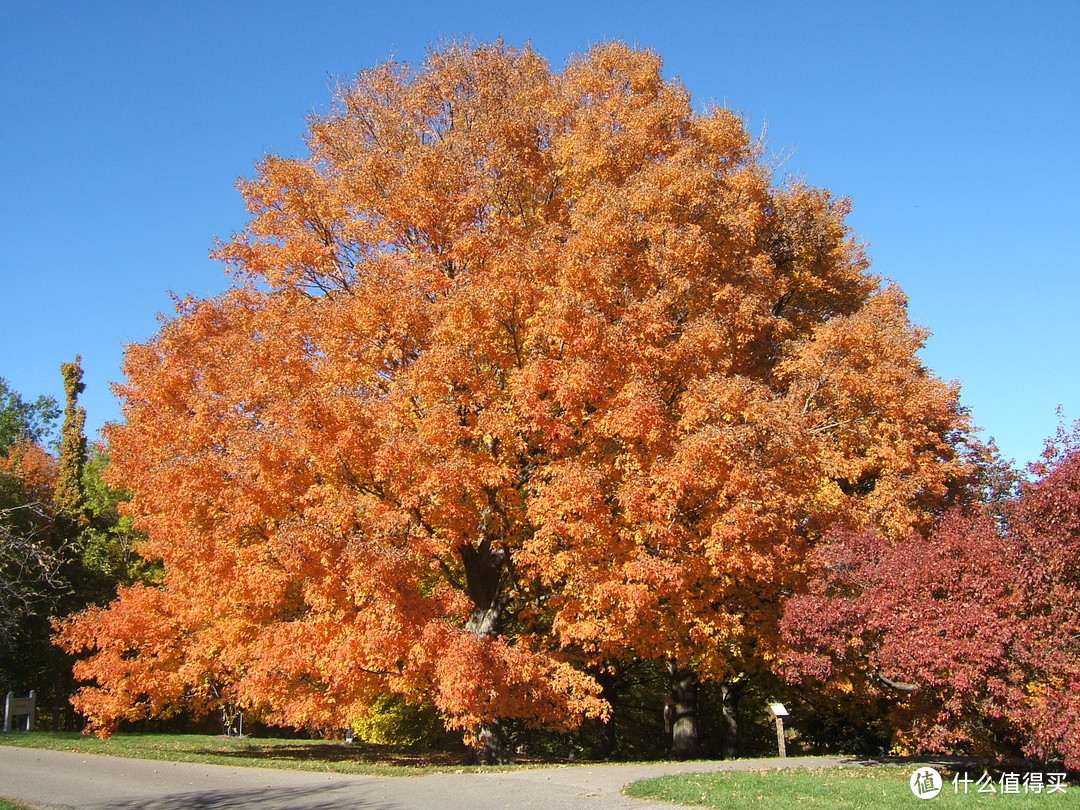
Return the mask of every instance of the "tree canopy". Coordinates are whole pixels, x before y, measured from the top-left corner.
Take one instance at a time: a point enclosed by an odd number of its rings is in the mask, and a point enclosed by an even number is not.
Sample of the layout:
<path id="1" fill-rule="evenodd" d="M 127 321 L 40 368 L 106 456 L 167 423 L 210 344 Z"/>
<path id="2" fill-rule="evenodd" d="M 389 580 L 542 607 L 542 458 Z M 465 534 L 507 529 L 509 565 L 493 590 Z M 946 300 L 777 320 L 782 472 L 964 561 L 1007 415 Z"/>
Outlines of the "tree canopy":
<path id="1" fill-rule="evenodd" d="M 76 703 L 102 731 L 121 720 L 232 701 L 274 722 L 323 728 L 348 725 L 385 693 L 431 702 L 478 745 L 502 718 L 561 728 L 610 711 L 593 674 L 621 658 L 650 658 L 723 678 L 742 656 L 768 660 L 778 646 L 779 601 L 801 576 L 806 550 L 831 526 L 872 527 L 893 538 L 927 526 L 971 472 L 955 445 L 967 425 L 954 388 L 930 375 L 915 355 L 925 335 L 908 321 L 903 293 L 871 274 L 863 250 L 846 225 L 847 201 L 802 183 L 779 184 L 737 115 L 722 106 L 696 112 L 683 85 L 663 78 L 659 56 L 618 43 L 599 45 L 555 72 L 529 48 L 455 43 L 433 51 L 418 69 L 393 61 L 365 71 L 339 89 L 333 111 L 309 120 L 307 158 L 266 157 L 239 187 L 252 214 L 248 225 L 215 251 L 234 274 L 231 289 L 213 298 L 183 301 L 154 338 L 127 350 L 123 422 L 108 429 L 113 481 L 132 490 L 131 514 L 149 536 L 141 552 L 164 561 L 163 586 L 126 588 L 111 606 L 83 614 L 64 626 L 63 644 L 89 653 L 77 673 L 90 681 Z"/>

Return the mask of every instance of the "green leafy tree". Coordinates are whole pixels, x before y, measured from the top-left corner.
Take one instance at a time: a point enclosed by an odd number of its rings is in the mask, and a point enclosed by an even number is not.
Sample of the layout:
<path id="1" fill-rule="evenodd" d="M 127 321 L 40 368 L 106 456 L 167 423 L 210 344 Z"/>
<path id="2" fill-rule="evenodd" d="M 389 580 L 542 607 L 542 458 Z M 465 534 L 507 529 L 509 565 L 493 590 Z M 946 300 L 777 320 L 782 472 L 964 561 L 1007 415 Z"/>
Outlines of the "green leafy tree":
<path id="1" fill-rule="evenodd" d="M 86 581 L 81 596 L 82 604 L 105 604 L 115 598 L 117 585 L 128 586 L 138 582 L 150 583 L 159 581 L 162 573 L 160 562 L 140 556 L 135 549 L 146 536 L 133 527 L 131 517 L 121 513 L 119 505 L 131 496 L 128 492 L 110 485 L 105 478 L 105 471 L 109 463 L 107 451 L 102 445 L 90 447 L 82 478 L 82 490 L 86 520 L 79 537 L 80 559 Z"/>
<path id="2" fill-rule="evenodd" d="M 83 473 L 87 457 L 87 442 L 85 434 L 85 410 L 77 404 L 77 398 L 85 389 L 82 379 L 81 357 L 76 356 L 74 362 L 61 364 L 65 395 L 65 405 L 59 452 L 59 465 L 54 500 L 57 510 L 69 516 L 80 515 L 85 505 L 85 497 L 83 487 Z"/>
<path id="3" fill-rule="evenodd" d="M 0 454 L 6 454 L 10 447 L 21 440 L 37 443 L 44 443 L 51 434 L 55 421 L 59 414 L 56 399 L 43 395 L 34 400 L 24 400 L 20 394 L 12 389 L 4 378 L 0 378 Z"/>

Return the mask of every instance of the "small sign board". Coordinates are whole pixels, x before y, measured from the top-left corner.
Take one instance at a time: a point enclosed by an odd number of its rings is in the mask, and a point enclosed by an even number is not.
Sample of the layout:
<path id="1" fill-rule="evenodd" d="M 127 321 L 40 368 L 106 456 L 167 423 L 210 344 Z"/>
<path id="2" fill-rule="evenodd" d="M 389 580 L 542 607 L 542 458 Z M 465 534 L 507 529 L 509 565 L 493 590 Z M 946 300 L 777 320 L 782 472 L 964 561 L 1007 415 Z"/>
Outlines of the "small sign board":
<path id="1" fill-rule="evenodd" d="M 783 718 L 790 715 L 786 708 L 782 703 L 768 703 L 768 709 L 774 718 L 776 726 L 778 749 L 778 755 L 782 758 L 786 757 L 786 743 Z"/>
<path id="2" fill-rule="evenodd" d="M 3 732 L 11 731 L 16 717 L 25 717 L 25 727 L 28 732 L 33 727 L 36 704 L 35 691 L 30 691 L 28 698 L 16 698 L 13 692 L 9 691 L 5 699 L 3 725 Z"/>

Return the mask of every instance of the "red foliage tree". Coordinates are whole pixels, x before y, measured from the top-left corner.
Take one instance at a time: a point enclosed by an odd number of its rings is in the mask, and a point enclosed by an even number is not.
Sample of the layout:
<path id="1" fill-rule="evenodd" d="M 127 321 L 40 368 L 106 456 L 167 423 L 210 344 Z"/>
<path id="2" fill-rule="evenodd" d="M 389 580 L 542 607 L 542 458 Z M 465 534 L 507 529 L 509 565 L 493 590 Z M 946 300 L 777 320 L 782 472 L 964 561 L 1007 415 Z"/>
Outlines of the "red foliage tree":
<path id="1" fill-rule="evenodd" d="M 1021 485 L 1020 495 L 1009 519 L 1010 532 L 1022 550 L 1020 573 L 1027 601 L 1023 627 L 1025 635 L 1024 660 L 1031 675 L 1025 686 L 1026 701 L 1021 704 L 1017 719 L 1030 733 L 1024 749 L 1038 756 L 1064 756 L 1067 767 L 1080 769 L 1080 424 L 1070 432 L 1060 431 L 1056 439 L 1048 442 L 1044 460 L 1033 468 L 1039 479 Z"/>
<path id="2" fill-rule="evenodd" d="M 930 533 L 890 539 L 875 532 L 836 532 L 812 554 L 813 573 L 807 591 L 787 601 L 783 623 L 784 638 L 792 647 L 785 657 L 794 679 L 809 678 L 851 686 L 852 678 L 895 697 L 893 722 L 898 750 L 1001 752 L 1003 740 L 1039 758 L 1063 757 L 1068 767 L 1080 766 L 1080 684 L 1077 665 L 1080 634 L 1080 448 L 1072 441 L 1052 447 L 1046 462 L 1035 467 L 1039 477 L 1022 485 L 1018 496 L 1004 507 L 1004 520 L 986 510 L 950 513 Z"/>

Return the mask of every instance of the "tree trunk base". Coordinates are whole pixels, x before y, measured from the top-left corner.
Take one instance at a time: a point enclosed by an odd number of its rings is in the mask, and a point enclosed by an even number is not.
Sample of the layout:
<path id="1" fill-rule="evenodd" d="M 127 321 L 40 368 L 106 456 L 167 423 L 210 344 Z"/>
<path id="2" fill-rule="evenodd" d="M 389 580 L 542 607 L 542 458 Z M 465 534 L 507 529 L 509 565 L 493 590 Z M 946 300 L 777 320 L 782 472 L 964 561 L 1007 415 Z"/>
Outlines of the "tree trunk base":
<path id="1" fill-rule="evenodd" d="M 470 747 L 466 756 L 466 764 L 475 765 L 485 765 L 508 764 L 512 760 L 502 731 L 497 720 L 481 725 L 476 735 L 478 741 Z"/>
<path id="2" fill-rule="evenodd" d="M 725 759 L 733 759 L 739 756 L 738 711 L 739 702 L 745 689 L 747 681 L 741 677 L 737 679 L 725 682 L 721 685 L 722 721 L 722 745 L 721 756 Z"/>
<path id="3" fill-rule="evenodd" d="M 606 719 L 597 721 L 597 727 L 598 737 L 593 753 L 594 758 L 600 760 L 609 760 L 615 757 L 617 750 L 617 740 L 615 720 L 615 711 L 617 703 L 618 691 L 616 687 L 617 675 L 611 671 L 602 670 L 593 674 L 601 688 L 601 697 L 608 702 L 612 712 Z"/>
<path id="4" fill-rule="evenodd" d="M 697 691 L 698 683 L 696 674 L 692 668 L 680 666 L 675 660 L 668 660 L 668 671 L 670 678 L 670 693 L 667 711 L 671 733 L 671 758 L 679 760 L 699 758 L 701 754 L 697 721 Z"/>

